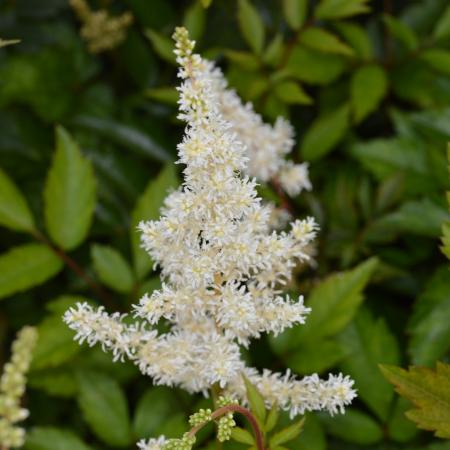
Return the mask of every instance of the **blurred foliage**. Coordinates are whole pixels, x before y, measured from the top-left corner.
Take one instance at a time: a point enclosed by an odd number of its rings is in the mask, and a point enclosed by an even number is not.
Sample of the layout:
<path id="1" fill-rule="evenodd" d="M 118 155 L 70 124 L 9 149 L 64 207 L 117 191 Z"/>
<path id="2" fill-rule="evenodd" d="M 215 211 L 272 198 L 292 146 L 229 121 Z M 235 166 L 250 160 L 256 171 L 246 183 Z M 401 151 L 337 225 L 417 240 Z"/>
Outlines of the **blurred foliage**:
<path id="1" fill-rule="evenodd" d="M 247 356 L 257 367 L 290 368 L 298 374 L 341 370 L 354 377 L 360 396 L 345 416 L 307 415 L 302 434 L 287 446 L 302 450 L 404 449 L 448 450 L 450 443 L 433 439 L 432 433 L 420 431 L 404 415 L 412 406 L 397 394 L 378 369 L 378 364 L 434 366 L 436 360 L 449 361 L 450 281 L 446 259 L 439 249 L 441 234 L 447 254 L 449 213 L 444 191 L 449 189 L 445 143 L 450 139 L 450 7 L 446 0 L 386 1 L 344 0 L 216 0 L 212 1 L 151 0 L 91 0 L 91 9 L 107 9 L 114 18 L 131 11 L 134 18 L 123 43 L 109 51 L 92 55 L 80 34 L 80 25 L 67 0 L 5 0 L 0 3 L 0 44 L 18 39 L 22 42 L 0 48 L 0 299 L 0 364 L 4 363 L 13 334 L 24 324 L 38 325 L 40 337 L 32 367 L 26 403 L 30 409 L 28 450 L 130 448 L 138 439 L 160 434 L 176 438 L 186 430 L 186 416 L 209 402 L 176 389 L 154 386 L 129 363 L 115 363 L 98 348 L 79 347 L 60 318 L 65 309 L 81 299 L 123 312 L 144 293 L 159 287 L 159 278 L 139 246 L 135 226 L 140 219 L 155 218 L 168 189 L 177 187 L 176 145 L 183 131 L 176 117 L 176 72 L 170 37 L 175 25 L 186 24 L 204 55 L 219 60 L 232 87 L 270 121 L 280 114 L 292 120 L 300 143 L 292 158 L 309 161 L 314 191 L 289 201 L 296 216 L 314 215 L 321 224 L 316 267 L 299 269 L 289 290 L 304 293 L 314 309 L 307 324 L 275 339 L 267 337 L 253 344 Z M 198 439 L 206 450 L 212 432 L 205 431 Z M 268 186 L 260 194 L 285 203 Z M 225 443 L 224 450 L 246 448 L 243 444 Z M 287 426 L 288 420 L 283 413 L 279 420 Z"/>

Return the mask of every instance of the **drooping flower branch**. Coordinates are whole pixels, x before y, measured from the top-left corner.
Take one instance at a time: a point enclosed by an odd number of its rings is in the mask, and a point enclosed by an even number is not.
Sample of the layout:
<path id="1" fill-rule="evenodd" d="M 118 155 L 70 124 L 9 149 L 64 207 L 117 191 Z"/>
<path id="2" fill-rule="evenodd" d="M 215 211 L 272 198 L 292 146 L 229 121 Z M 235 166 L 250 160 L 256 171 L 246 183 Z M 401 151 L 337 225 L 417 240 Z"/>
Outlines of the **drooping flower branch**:
<path id="1" fill-rule="evenodd" d="M 101 308 L 96 310 L 87 304 L 79 304 L 65 313 L 64 320 L 77 333 L 75 338 L 90 345 L 100 343 L 104 349 L 112 352 L 115 359 L 129 358 L 157 384 L 178 385 L 191 392 L 206 392 L 216 383 L 229 395 L 245 403 L 246 398 L 243 374 L 261 391 L 268 406 L 276 404 L 293 416 L 312 410 L 327 410 L 332 414 L 343 411 L 355 396 L 352 380 L 339 374 L 322 381 L 316 374 L 300 379 L 290 373 L 280 374 L 265 370 L 261 373 L 246 366 L 240 355 L 240 345 L 247 347 L 252 339 L 264 333 L 278 334 L 287 328 L 304 322 L 309 311 L 304 305 L 302 295 L 296 300 L 282 294 L 282 287 L 290 280 L 293 267 L 309 258 L 305 249 L 315 236 L 318 228 L 313 218 L 293 221 L 288 232 L 276 233 L 269 228 L 270 208 L 262 204 L 255 189 L 256 181 L 247 176 L 249 154 L 232 125 L 225 118 L 220 104 L 216 73 L 209 63 L 193 52 L 194 42 L 190 41 L 186 29 L 178 28 L 175 33 L 177 60 L 180 66 L 179 75 L 183 81 L 180 87 L 179 118 L 187 123 L 184 140 L 178 145 L 179 163 L 184 165 L 184 183 L 178 190 L 167 196 L 159 221 L 141 222 L 142 244 L 161 269 L 162 288 L 144 296 L 134 308 L 135 324 L 124 324 L 122 314 L 109 315 Z M 162 319 L 170 323 L 170 331 L 160 334 L 152 327 Z"/>

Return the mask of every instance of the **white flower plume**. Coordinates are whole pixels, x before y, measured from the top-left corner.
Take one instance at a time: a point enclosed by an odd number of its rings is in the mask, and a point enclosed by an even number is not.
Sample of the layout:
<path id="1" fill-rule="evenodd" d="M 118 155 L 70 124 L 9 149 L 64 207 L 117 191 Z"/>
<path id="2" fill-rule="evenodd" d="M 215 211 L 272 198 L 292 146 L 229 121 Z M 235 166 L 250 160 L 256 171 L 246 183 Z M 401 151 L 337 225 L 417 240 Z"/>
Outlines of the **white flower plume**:
<path id="1" fill-rule="evenodd" d="M 157 384 L 178 385 L 191 392 L 205 392 L 214 384 L 245 402 L 243 373 L 259 388 L 269 405 L 276 403 L 294 416 L 308 410 L 324 409 L 332 414 L 342 410 L 356 396 L 351 380 L 341 375 L 322 380 L 315 374 L 300 380 L 288 373 L 284 375 L 265 371 L 261 374 L 254 369 L 246 367 L 240 355 L 240 345 L 247 346 L 251 340 L 266 332 L 277 334 L 292 326 L 304 323 L 309 310 L 303 303 L 303 296 L 295 299 L 282 295 L 281 287 L 289 281 L 293 268 L 299 263 L 308 259 L 306 248 L 315 237 L 318 228 L 312 217 L 291 223 L 290 231 L 277 233 L 270 229 L 270 209 L 263 205 L 255 189 L 256 181 L 240 174 L 248 170 L 249 154 L 226 118 L 220 105 L 216 73 L 209 62 L 193 53 L 194 42 L 189 41 L 186 29 L 178 28 L 175 33 L 177 60 L 180 66 L 179 75 L 183 81 L 180 87 L 179 117 L 187 123 L 184 140 L 178 145 L 179 163 L 184 165 L 184 185 L 167 197 L 160 220 L 140 223 L 139 228 L 142 233 L 142 245 L 161 269 L 162 288 L 142 298 L 134 308 L 136 323 L 127 326 L 119 314 L 108 315 L 102 308 L 95 310 L 87 304 L 80 304 L 66 312 L 63 320 L 77 332 L 76 339 L 92 345 L 98 342 L 117 359 L 128 357 Z M 171 326 L 168 332 L 158 334 L 152 326 L 163 319 Z M 158 442 L 152 441 L 142 447 L 157 448 Z"/>

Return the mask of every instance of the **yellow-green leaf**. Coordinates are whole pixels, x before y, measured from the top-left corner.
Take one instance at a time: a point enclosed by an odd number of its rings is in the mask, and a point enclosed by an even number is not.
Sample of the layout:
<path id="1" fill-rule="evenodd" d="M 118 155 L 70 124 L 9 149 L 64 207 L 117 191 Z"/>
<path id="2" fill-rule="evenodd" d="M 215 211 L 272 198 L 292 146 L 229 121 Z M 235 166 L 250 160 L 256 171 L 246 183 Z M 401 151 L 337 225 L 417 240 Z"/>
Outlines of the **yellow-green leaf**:
<path id="1" fill-rule="evenodd" d="M 283 38 L 281 34 L 277 34 L 269 44 L 266 49 L 264 53 L 263 58 L 264 62 L 268 64 L 273 66 L 277 66 L 281 59 L 283 52 L 284 47 Z"/>
<path id="2" fill-rule="evenodd" d="M 359 122 L 365 118 L 371 113 L 376 110 L 386 93 L 388 80 L 385 71 L 381 66 L 372 64 L 363 66 L 360 68 L 353 74 L 351 82 L 351 102 L 354 114 L 355 121 Z"/>
<path id="3" fill-rule="evenodd" d="M 274 434 L 270 439 L 270 447 L 276 447 L 286 442 L 288 442 L 296 438 L 301 432 L 304 426 L 305 418 L 302 419 L 289 426 Z"/>
<path id="4" fill-rule="evenodd" d="M 56 142 L 57 146 L 51 167 L 48 173 L 44 192 L 45 214 L 46 228 L 51 238 L 57 245 L 66 250 L 72 250 L 82 243 L 86 237 L 92 221 L 96 198 L 96 183 L 91 163 L 81 153 L 76 143 L 62 126 L 56 128 Z"/>
<path id="5" fill-rule="evenodd" d="M 450 51 L 442 49 L 436 48 L 432 48 L 434 49 L 429 49 L 422 52 L 420 58 L 428 64 L 433 69 L 446 75 L 450 76 Z"/>
<path id="6" fill-rule="evenodd" d="M 302 26 L 305 20 L 307 12 L 308 4 L 308 0 L 283 0 L 283 10 L 284 16 L 286 21 L 292 29 L 297 30 Z"/>
<path id="7" fill-rule="evenodd" d="M 338 32 L 343 38 L 355 51 L 358 56 L 365 60 L 369 59 L 373 57 L 373 48 L 372 43 L 368 34 L 366 30 L 361 26 L 351 22 L 341 22 L 334 24 L 334 26 Z"/>
<path id="8" fill-rule="evenodd" d="M 312 98 L 307 94 L 299 83 L 292 81 L 283 81 L 285 82 L 278 83 L 275 87 L 275 92 L 278 97 L 284 102 L 290 104 L 312 104 Z"/>
<path id="9" fill-rule="evenodd" d="M 243 376 L 246 388 L 246 393 L 250 408 L 252 412 L 257 418 L 260 422 L 260 424 L 263 424 L 266 416 L 266 412 L 264 400 L 262 396 L 257 387 L 252 384 L 245 376 Z"/>
<path id="10" fill-rule="evenodd" d="M 33 217 L 26 200 L 23 195 L 12 180 L 4 171 L 0 169 L 0 225 L 7 227 L 16 231 L 25 231 L 29 232 L 33 230 L 35 226 Z"/>
<path id="11" fill-rule="evenodd" d="M 274 404 L 268 414 L 264 426 L 264 432 L 268 433 L 269 432 L 276 426 L 278 421 L 279 415 L 279 409 L 278 405 Z"/>
<path id="12" fill-rule="evenodd" d="M 335 19 L 348 17 L 359 14 L 368 12 L 371 10 L 367 4 L 370 0 L 321 0 L 314 13 L 315 17 L 319 19 Z"/>
<path id="13" fill-rule="evenodd" d="M 94 269 L 102 282 L 107 286 L 118 292 L 125 293 L 130 292 L 134 284 L 133 273 L 128 263 L 120 253 L 115 249 L 109 246 L 94 244 L 91 249 L 91 256 L 93 261 Z"/>
<path id="14" fill-rule="evenodd" d="M 238 7 L 238 19 L 241 32 L 244 38 L 252 50 L 257 54 L 261 54 L 264 45 L 265 33 L 264 25 L 258 11 L 249 0 L 239 0 Z"/>
<path id="15" fill-rule="evenodd" d="M 183 24 L 189 32 L 191 39 L 196 40 L 200 38 L 204 32 L 206 19 L 206 13 L 205 8 L 201 5 L 199 1 L 194 0 L 189 8 L 188 7 L 185 13 Z"/>
<path id="16" fill-rule="evenodd" d="M 171 64 L 175 64 L 175 54 L 173 53 L 174 49 L 174 45 L 173 41 L 169 38 L 151 29 L 146 29 L 145 33 L 147 37 L 151 42 L 156 53 L 163 59 Z"/>
<path id="17" fill-rule="evenodd" d="M 175 88 L 171 87 L 161 87 L 157 88 L 150 88 L 145 91 L 145 95 L 149 98 L 153 100 L 171 105 L 176 105 L 179 97 L 179 95 Z"/>
<path id="18" fill-rule="evenodd" d="M 448 5 L 445 10 L 443 14 L 442 14 L 437 22 L 433 31 L 433 37 L 438 40 L 445 39 L 450 36 L 450 5 Z"/>
<path id="19" fill-rule="evenodd" d="M 254 445 L 255 441 L 253 435 L 248 431 L 242 428 L 238 427 L 233 427 L 231 434 L 231 438 L 236 441 L 240 443 L 251 445 Z"/>
<path id="20" fill-rule="evenodd" d="M 435 370 L 423 367 L 412 366 L 407 370 L 394 366 L 381 365 L 380 368 L 384 376 L 394 385 L 397 392 L 401 395 L 409 400 L 413 403 L 414 408 L 406 412 L 406 416 L 411 420 L 416 423 L 419 428 L 435 432 L 435 436 L 443 438 L 450 438 L 450 365 L 439 362 L 437 362 Z"/>
<path id="21" fill-rule="evenodd" d="M 0 255 L 0 299 L 18 292 L 26 290 L 43 283 L 55 275 L 62 269 L 63 265 L 62 261 L 47 246 L 40 244 L 27 244 L 15 247 L 6 253 Z"/>
<path id="22" fill-rule="evenodd" d="M 397 39 L 405 45 L 407 49 L 412 50 L 416 49 L 418 47 L 419 43 L 418 39 L 413 29 L 398 19 L 388 14 L 383 14 L 383 20 L 390 33 Z"/>
<path id="23" fill-rule="evenodd" d="M 354 53 L 351 47 L 348 46 L 333 34 L 321 28 L 312 27 L 305 30 L 300 37 L 300 42 L 304 45 L 312 49 L 326 53 L 334 53 L 348 56 L 352 56 Z"/>

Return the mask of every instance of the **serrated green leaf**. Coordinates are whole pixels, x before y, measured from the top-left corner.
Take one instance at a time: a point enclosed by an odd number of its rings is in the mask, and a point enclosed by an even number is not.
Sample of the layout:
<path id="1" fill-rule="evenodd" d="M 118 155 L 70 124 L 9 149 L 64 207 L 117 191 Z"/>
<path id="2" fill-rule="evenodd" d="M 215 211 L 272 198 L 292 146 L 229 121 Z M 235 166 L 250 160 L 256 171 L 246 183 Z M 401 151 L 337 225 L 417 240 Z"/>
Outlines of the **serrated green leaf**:
<path id="1" fill-rule="evenodd" d="M 43 283 L 54 276 L 62 269 L 63 265 L 62 261 L 47 246 L 40 244 L 26 244 L 15 247 L 7 252 L 0 255 L 0 299 L 22 291 L 26 290 Z"/>
<path id="2" fill-rule="evenodd" d="M 83 414 L 84 418 L 98 438 L 107 444 L 114 447 L 121 447 L 131 445 L 131 440 L 130 423 L 126 398 L 119 384 L 112 378 L 99 372 L 81 371 L 78 374 L 79 391 L 78 402 Z"/>
<path id="3" fill-rule="evenodd" d="M 70 431 L 52 427 L 36 427 L 26 434 L 25 450 L 91 450 L 91 448 L 80 439 L 77 435 Z"/>
<path id="4" fill-rule="evenodd" d="M 105 285 L 118 292 L 127 293 L 132 290 L 134 283 L 134 278 L 131 268 L 128 263 L 120 253 L 115 249 L 109 246 L 94 244 L 91 248 L 91 255 L 95 272 L 96 272 L 99 278 Z"/>
<path id="5" fill-rule="evenodd" d="M 390 33 L 397 39 L 405 45 L 408 50 L 414 50 L 418 47 L 419 43 L 418 39 L 414 32 L 412 28 L 411 28 L 400 20 L 388 14 L 383 14 L 383 20 Z"/>
<path id="6" fill-rule="evenodd" d="M 352 56 L 354 53 L 352 49 L 340 40 L 333 34 L 321 28 L 312 27 L 306 29 L 300 36 L 300 42 L 307 47 L 320 52 L 340 54 L 346 56 Z"/>
<path id="7" fill-rule="evenodd" d="M 419 367 L 411 366 L 408 371 L 399 367 L 384 365 L 380 365 L 380 369 L 383 374 L 395 387 L 397 392 L 412 402 L 415 408 L 406 412 L 406 416 L 411 420 L 415 422 L 419 428 L 427 430 L 434 431 L 437 437 L 446 438 L 450 438 L 450 365 L 438 362 L 435 370 L 423 367 Z"/>
<path id="8" fill-rule="evenodd" d="M 238 20 L 241 32 L 244 38 L 254 53 L 261 54 L 264 45 L 265 35 L 265 30 L 264 25 L 258 11 L 249 0 L 239 0 L 238 5 Z"/>
<path id="9" fill-rule="evenodd" d="M 255 443 L 253 435 L 248 431 L 247 430 L 240 427 L 233 427 L 233 428 L 231 432 L 231 438 L 235 441 L 240 443 L 247 444 L 252 446 Z"/>
<path id="10" fill-rule="evenodd" d="M 304 24 L 306 18 L 308 6 L 308 0 L 283 0 L 283 9 L 284 17 L 286 21 L 292 29 L 297 30 Z"/>
<path id="11" fill-rule="evenodd" d="M 292 81 L 284 81 L 277 84 L 274 89 L 277 96 L 284 102 L 288 104 L 312 104 L 312 99 L 304 90 L 301 85 L 296 82 Z"/>
<path id="12" fill-rule="evenodd" d="M 245 376 L 243 376 L 245 384 L 247 398 L 249 403 L 250 409 L 262 425 L 264 423 L 266 415 L 265 403 L 263 398 L 257 387 L 252 384 Z"/>
<path id="13" fill-rule="evenodd" d="M 334 25 L 338 32 L 349 45 L 354 49 L 356 54 L 360 57 L 365 60 L 372 58 L 374 53 L 372 43 L 370 39 L 368 34 L 364 28 L 357 24 L 350 22 L 339 22 Z"/>
<path id="14" fill-rule="evenodd" d="M 291 441 L 299 436 L 302 431 L 305 422 L 305 418 L 304 418 L 287 427 L 274 434 L 270 439 L 270 447 L 276 447 L 283 443 Z"/>
<path id="15" fill-rule="evenodd" d="M 365 65 L 360 68 L 353 74 L 351 82 L 351 102 L 354 114 L 355 121 L 359 122 L 365 118 L 371 113 L 375 111 L 386 94 L 388 82 L 386 73 L 382 67 L 378 65 Z"/>
<path id="16" fill-rule="evenodd" d="M 176 63 L 175 59 L 176 59 L 174 52 L 174 42 L 169 38 L 156 31 L 150 29 L 146 29 L 145 32 L 146 37 L 150 40 L 156 53 L 163 59 L 167 62 L 172 64 Z"/>
<path id="17" fill-rule="evenodd" d="M 96 198 L 96 182 L 91 163 L 81 153 L 78 146 L 68 133 L 61 127 L 56 127 L 56 149 L 51 167 L 48 173 L 44 193 L 46 228 L 51 238 L 57 245 L 66 250 L 72 250 L 81 244 L 86 237 L 92 221 Z"/>
<path id="18" fill-rule="evenodd" d="M 432 68 L 437 71 L 442 73 L 442 74 L 450 76 L 450 51 L 443 49 L 436 48 L 432 48 L 423 51 L 420 55 L 420 59 L 428 64 Z"/>
<path id="19" fill-rule="evenodd" d="M 338 414 L 332 417 L 326 414 L 319 415 L 321 421 L 325 426 L 326 430 L 332 435 L 338 437 L 344 441 L 361 445 L 372 445 L 382 440 L 383 438 L 383 433 L 382 429 L 378 423 L 368 415 L 358 410 L 353 409 L 349 409 L 343 414 Z"/>
<path id="20" fill-rule="evenodd" d="M 306 161 L 311 161 L 319 159 L 331 151 L 339 142 L 344 137 L 349 125 L 349 106 L 345 104 L 331 113 L 317 118 L 306 132 L 301 145 L 301 155 Z"/>
<path id="21" fill-rule="evenodd" d="M 170 189 L 175 189 L 178 185 L 178 180 L 174 164 L 168 164 L 158 175 L 157 177 L 149 182 L 145 190 L 139 198 L 131 215 L 131 225 L 130 229 L 134 263 L 134 269 L 139 280 L 143 279 L 147 273 L 151 270 L 153 263 L 150 257 L 140 246 L 140 236 L 136 228 L 140 221 L 155 220 L 159 218 L 160 214 L 160 209 Z"/>
<path id="22" fill-rule="evenodd" d="M 198 0 L 194 0 L 191 5 L 187 8 L 184 16 L 183 23 L 184 27 L 189 31 L 190 38 L 194 40 L 198 40 L 203 34 L 205 28 L 206 18 L 206 12 L 204 8 Z"/>
<path id="23" fill-rule="evenodd" d="M 314 13 L 314 16 L 319 19 L 335 19 L 348 17 L 359 14 L 365 13 L 371 11 L 367 4 L 369 0 L 321 0 Z"/>
<path id="24" fill-rule="evenodd" d="M 349 354 L 340 364 L 342 371 L 352 377 L 355 381 L 355 385 L 358 390 L 358 395 L 377 416 L 383 421 L 387 420 L 393 396 L 393 389 L 382 377 L 377 369 L 378 363 L 395 364 L 399 363 L 400 358 L 397 340 L 391 332 L 382 318 L 374 319 L 368 310 L 361 310 L 355 320 L 341 334 L 338 338 L 342 345 L 349 350 Z"/>
<path id="25" fill-rule="evenodd" d="M 4 171 L 0 169 L 0 225 L 18 231 L 23 231 L 30 232 L 34 230 L 35 226 L 33 217 L 25 198 L 12 180 Z"/>
<path id="26" fill-rule="evenodd" d="M 433 33 L 433 37 L 438 40 L 442 40 L 448 38 L 450 35 L 450 5 L 448 5 L 445 10 L 440 16 L 434 28 Z"/>
<path id="27" fill-rule="evenodd" d="M 158 428 L 172 416 L 174 412 L 173 405 L 176 404 L 177 400 L 172 391 L 168 388 L 159 386 L 148 389 L 140 398 L 135 411 L 133 419 L 133 431 L 135 436 L 139 438 L 144 438 L 158 434 Z"/>
<path id="28" fill-rule="evenodd" d="M 416 300 L 408 328 L 410 337 L 408 347 L 412 363 L 418 365 L 431 365 L 445 355 L 450 348 L 450 279 L 447 266 L 443 266 L 436 271 L 427 283 L 424 289 Z"/>
<path id="29" fill-rule="evenodd" d="M 418 433 L 418 430 L 414 424 L 414 423 L 407 419 L 405 415 L 406 411 L 412 407 L 409 401 L 402 397 L 398 396 L 396 399 L 395 404 L 390 415 L 388 425 L 387 423 L 389 436 L 393 440 L 397 442 L 403 443 L 411 441 Z"/>
<path id="30" fill-rule="evenodd" d="M 264 432 L 267 433 L 271 431 L 277 424 L 279 416 L 279 409 L 278 405 L 274 404 L 270 410 L 267 416 L 266 421 L 264 425 Z"/>

